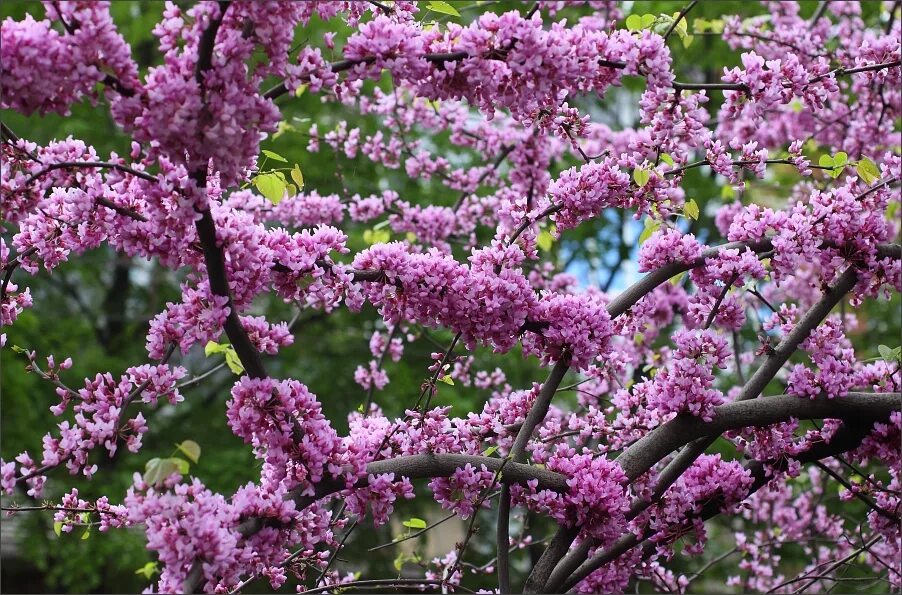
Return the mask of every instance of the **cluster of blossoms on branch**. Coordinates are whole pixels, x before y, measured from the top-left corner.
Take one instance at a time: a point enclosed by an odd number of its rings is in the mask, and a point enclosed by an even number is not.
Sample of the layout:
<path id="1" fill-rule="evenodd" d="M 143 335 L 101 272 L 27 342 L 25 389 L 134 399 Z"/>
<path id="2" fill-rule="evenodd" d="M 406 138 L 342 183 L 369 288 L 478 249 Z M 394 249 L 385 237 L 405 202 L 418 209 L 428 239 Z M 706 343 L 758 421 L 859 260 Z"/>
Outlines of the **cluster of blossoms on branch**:
<path id="1" fill-rule="evenodd" d="M 892 11 L 885 31 L 867 25 L 852 3 L 830 3 L 807 22 L 795 2 L 769 3 L 766 17 L 722 19 L 723 39 L 741 54 L 708 84 L 677 81 L 679 48 L 668 44 L 695 3 L 637 28 L 613 2 L 587 1 L 574 20 L 559 16 L 575 3 L 539 1 L 531 11 L 486 12 L 468 21 L 423 26 L 421 5 L 409 1 L 235 2 L 168 4 L 153 31 L 163 62 L 141 73 L 111 17 L 108 2 L 46 2 L 46 18 L 5 19 L 0 27 L 0 106 L 23 113 L 66 113 L 81 99 L 108 103 L 113 122 L 133 140 L 129 154 L 102 156 L 72 136 L 40 145 L 4 129 L 0 253 L 0 346 L 25 356 L 28 370 L 56 387 L 52 414 L 68 417 L 44 437 L 40 460 L 26 452 L 0 464 L 2 492 L 39 497 L 56 466 L 92 478 L 99 452 L 138 451 L 159 404 L 179 405 L 186 368 L 168 361 L 226 338 L 240 374 L 224 407 L 228 426 L 263 461 L 258 479 L 225 496 L 177 468 L 162 478 L 137 475 L 121 506 L 65 494 L 55 518 L 67 532 L 95 514 L 102 529 L 141 525 L 162 566 L 158 591 L 232 591 L 261 576 L 277 589 L 292 577 L 332 587 L 355 582 L 331 570 L 350 518 L 370 515 L 376 526 L 388 523 L 398 500 L 413 498 L 422 478 L 438 505 L 467 520 L 499 498 L 497 561 L 505 590 L 510 510 L 548 515 L 562 527 L 525 583 L 529 590 L 621 591 L 643 579 L 662 589 L 685 590 L 691 580 L 664 567 L 691 535 L 687 557 L 704 553 L 708 517 L 741 512 L 745 526 L 772 523 L 763 533 L 739 533 L 735 546 L 750 577 L 779 564 L 777 544 L 827 536 L 837 547 L 813 552 L 806 576 L 854 549 L 838 537 L 852 529 L 815 498 L 836 475 L 882 460 L 841 495 L 867 504 L 867 565 L 877 573 L 900 556 L 899 357 L 868 362 L 853 346 L 856 317 L 829 315 L 838 303 L 860 304 L 902 290 L 897 218 L 902 163 L 894 133 L 902 108 L 899 20 Z M 7 331 L 33 300 L 18 271 L 44 275 L 103 245 L 132 258 L 152 259 L 183 275 L 179 296 L 148 322 L 145 362 L 118 374 L 99 372 L 76 391 L 64 384 L 71 359 L 39 365 L 37 353 L 7 344 Z M 262 359 L 294 343 L 293 325 L 256 315 L 255 299 L 271 295 L 306 310 L 377 310 L 385 329 L 368 334 L 372 361 L 354 374 L 368 396 L 341 436 L 314 393 L 298 379 L 269 377 Z M 306 146 L 448 188 L 454 201 L 432 205 L 390 189 L 325 194 L 282 183 L 274 194 L 264 190 L 263 138 L 283 133 L 282 104 L 303 93 L 319 93 L 327 108 L 360 114 L 363 123 L 315 122 L 306 129 Z M 548 245 L 591 227 L 612 211 L 646 220 L 649 238 L 620 246 L 646 276 L 621 292 L 581 288 L 547 256 Z M 680 221 L 701 216 L 685 187 L 690 171 L 705 167 L 735 197 L 787 165 L 794 176 L 784 209 L 743 200 L 706 211 L 723 240 Z M 434 353 L 419 402 L 392 419 L 370 397 L 389 383 L 388 370 L 428 328 L 455 336 L 447 350 Z M 588 107 L 616 93 L 625 76 L 641 80 L 636 127 L 616 131 L 589 118 Z M 516 349 L 551 370 L 546 381 L 518 391 L 496 365 L 454 351 L 459 347 L 502 354 Z M 483 409 L 455 416 L 448 405 L 431 406 L 439 380 L 484 391 Z M 448 590 L 460 587 L 466 541 L 424 571 Z M 335 30 L 294 52 L 294 32 L 316 17 Z M 782 589 L 786 578 L 772 573 L 730 582 L 747 589 Z M 704 453 L 704 441 L 723 434 L 736 458 Z M 811 494 L 789 486 L 810 462 Z M 373 241 L 359 252 L 350 237 L 365 224 Z M 439 155 L 438 137 L 446 137 L 454 152 Z M 328 509 L 329 498 L 343 500 L 342 513 Z M 826 154 L 813 166 L 811 143 Z M 556 394 L 576 390 L 576 406 Z M 798 349 L 808 356 L 783 368 Z M 761 397 L 774 384 L 784 396 Z M 561 387 L 570 369 L 580 380 Z M 825 419 L 808 428 L 799 419 Z M 767 398 L 775 407 L 751 409 Z"/>

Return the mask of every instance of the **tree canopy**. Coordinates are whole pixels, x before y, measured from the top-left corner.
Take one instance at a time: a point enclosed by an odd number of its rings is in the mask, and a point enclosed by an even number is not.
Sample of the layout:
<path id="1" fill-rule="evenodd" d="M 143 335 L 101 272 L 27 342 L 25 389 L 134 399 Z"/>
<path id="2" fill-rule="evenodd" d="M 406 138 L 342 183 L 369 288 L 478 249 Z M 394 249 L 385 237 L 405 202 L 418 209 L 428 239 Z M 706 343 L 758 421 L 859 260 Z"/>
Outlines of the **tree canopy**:
<path id="1" fill-rule="evenodd" d="M 7 2 L 0 5 L 2 168 L 0 215 L 0 489 L 4 519 L 2 588 L 13 591 L 293 592 L 396 591 L 459 592 L 883 592 L 902 589 L 902 398 L 900 196 L 902 173 L 902 2 L 494 1 L 224 1 L 214 2 Z"/>

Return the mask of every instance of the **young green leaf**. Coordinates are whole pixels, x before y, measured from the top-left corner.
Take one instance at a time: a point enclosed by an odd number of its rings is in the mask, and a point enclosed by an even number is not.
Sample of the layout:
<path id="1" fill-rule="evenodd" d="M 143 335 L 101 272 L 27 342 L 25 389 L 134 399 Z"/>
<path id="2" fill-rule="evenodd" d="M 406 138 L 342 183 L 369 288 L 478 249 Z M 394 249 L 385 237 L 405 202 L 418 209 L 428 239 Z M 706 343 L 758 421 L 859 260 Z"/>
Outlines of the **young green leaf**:
<path id="1" fill-rule="evenodd" d="M 848 161 L 848 157 L 847 153 L 840 151 L 835 154 L 833 158 L 833 162 L 836 167 L 840 167 L 845 165 Z"/>
<path id="2" fill-rule="evenodd" d="M 498 447 L 496 444 L 485 449 L 482 454 L 484 456 L 489 457 L 497 451 Z"/>
<path id="3" fill-rule="evenodd" d="M 643 29 L 647 29 L 652 27 L 655 22 L 657 18 L 654 14 L 644 14 L 641 18 L 641 24 Z"/>
<path id="4" fill-rule="evenodd" d="M 262 152 L 265 156 L 276 161 L 287 163 L 289 161 L 282 156 L 270 150 L 263 149 Z"/>
<path id="5" fill-rule="evenodd" d="M 652 236 L 653 233 L 659 229 L 661 225 L 660 222 L 653 219 L 649 217 L 645 219 L 645 225 L 643 230 L 639 237 L 639 243 L 640 245 Z"/>
<path id="6" fill-rule="evenodd" d="M 694 220 L 697 220 L 700 214 L 699 207 L 694 198 L 685 203 L 684 210 L 686 215 Z"/>
<path id="7" fill-rule="evenodd" d="M 859 160 L 856 166 L 856 171 L 859 176 L 865 183 L 869 185 L 880 179 L 880 172 L 876 164 L 872 160 L 865 156 Z"/>
<path id="8" fill-rule="evenodd" d="M 190 463 L 182 458 L 176 457 L 172 457 L 166 460 L 171 462 L 174 466 L 178 473 L 182 475 L 187 475 L 190 470 Z"/>
<path id="9" fill-rule="evenodd" d="M 439 379 L 439 381 L 449 385 L 454 386 L 454 382 L 453 378 L 449 375 L 445 375 Z"/>
<path id="10" fill-rule="evenodd" d="M 670 167 L 674 167 L 674 161 L 672 157 L 668 154 L 663 152 L 660 156 L 661 161 L 667 163 Z"/>
<path id="11" fill-rule="evenodd" d="M 650 178 L 650 174 L 648 170 L 643 167 L 638 168 L 634 169 L 633 174 L 633 178 L 636 183 L 639 187 L 644 187 L 648 182 Z"/>
<path id="12" fill-rule="evenodd" d="M 819 159 L 818 164 L 822 167 L 834 167 L 835 163 L 833 157 L 826 155 L 822 155 Z"/>
<path id="13" fill-rule="evenodd" d="M 60 538 L 62 530 L 63 525 L 63 521 L 56 521 L 53 525 L 53 529 L 56 536 Z"/>
<path id="14" fill-rule="evenodd" d="M 460 13 L 449 3 L 441 0 L 432 0 L 427 5 L 428 9 L 436 12 L 453 16 L 459 17 Z"/>
<path id="15" fill-rule="evenodd" d="M 197 464 L 201 453 L 201 448 L 198 443 L 192 440 L 186 440 L 175 446 L 180 451 L 189 459 L 194 463 Z"/>
<path id="16" fill-rule="evenodd" d="M 633 14 L 628 16 L 625 22 L 626 28 L 630 31 L 637 31 L 642 29 L 642 17 L 637 14 Z"/>
<path id="17" fill-rule="evenodd" d="M 370 245 L 381 243 L 386 243 L 390 241 L 391 235 L 390 231 L 383 229 L 377 229 L 364 230 L 363 237 L 364 241 Z"/>
<path id="18" fill-rule="evenodd" d="M 225 362 L 232 372 L 237 375 L 241 375 L 245 370 L 243 365 L 234 349 L 230 347 L 225 353 Z"/>
<path id="19" fill-rule="evenodd" d="M 157 568 L 158 562 L 147 562 L 144 566 L 136 570 L 134 574 L 137 575 L 142 575 L 149 580 L 152 576 L 158 572 Z"/>
<path id="20" fill-rule="evenodd" d="M 302 190 L 304 187 L 304 178 L 301 170 L 298 164 L 295 164 L 293 169 L 291 170 L 290 175 L 293 180 L 297 186 L 298 190 Z"/>
<path id="21" fill-rule="evenodd" d="M 425 520 L 419 518 L 413 517 L 402 523 L 403 526 L 413 529 L 424 529 L 428 526 Z"/>
<path id="22" fill-rule="evenodd" d="M 286 188 L 286 184 L 283 177 L 276 175 L 276 173 L 264 173 L 256 176 L 253 181 L 254 185 L 260 193 L 274 204 L 278 204 L 282 199 Z"/>
<path id="23" fill-rule="evenodd" d="M 536 239 L 537 246 L 544 251 L 550 251 L 553 245 L 554 239 L 551 233 L 547 230 L 542 230 L 539 234 Z"/>
<path id="24" fill-rule="evenodd" d="M 887 361 L 891 361 L 893 358 L 893 350 L 886 345 L 880 344 L 882 345 L 878 345 L 878 351 L 883 360 Z"/>
<path id="25" fill-rule="evenodd" d="M 206 357 L 209 357 L 211 355 L 224 352 L 228 349 L 230 345 L 228 343 L 222 344 L 212 341 L 208 341 L 205 347 L 204 352 Z"/>

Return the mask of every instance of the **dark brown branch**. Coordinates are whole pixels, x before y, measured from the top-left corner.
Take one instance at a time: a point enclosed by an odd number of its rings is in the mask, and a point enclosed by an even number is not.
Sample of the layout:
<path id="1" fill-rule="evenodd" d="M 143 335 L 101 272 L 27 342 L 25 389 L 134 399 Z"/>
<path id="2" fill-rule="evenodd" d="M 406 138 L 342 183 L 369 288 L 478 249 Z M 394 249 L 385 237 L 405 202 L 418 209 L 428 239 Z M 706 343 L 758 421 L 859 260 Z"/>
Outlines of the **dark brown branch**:
<path id="1" fill-rule="evenodd" d="M 810 309 L 778 345 L 768 355 L 766 359 L 743 387 L 736 402 L 756 399 L 807 337 L 854 286 L 858 279 L 857 271 L 853 268 L 849 268 L 840 277 L 834 286 L 829 288 L 821 299 Z M 709 435 L 687 445 L 659 475 L 652 500 L 659 498 L 715 439 L 716 435 Z M 646 448 L 654 450 L 658 441 L 666 441 L 665 433 L 662 426 L 654 430 L 632 445 L 617 459 L 629 477 L 634 479 L 649 469 L 663 457 L 659 457 L 652 461 L 641 451 Z"/>
<path id="2" fill-rule="evenodd" d="M 676 28 L 679 23 L 695 6 L 698 2 L 698 0 L 692 0 L 692 2 L 682 9 L 672 23 L 665 33 L 663 39 L 665 43 Z"/>
<path id="3" fill-rule="evenodd" d="M 149 173 L 126 166 L 122 164 L 106 162 L 94 162 L 69 161 L 50 164 L 30 176 L 23 182 L 23 186 L 27 186 L 35 180 L 52 171 L 67 168 L 106 169 L 113 169 L 121 172 L 130 174 L 145 180 L 152 182 L 158 182 L 157 178 Z"/>
<path id="4" fill-rule="evenodd" d="M 598 553 L 572 573 L 559 575 L 556 570 L 546 586 L 546 592 L 561 592 L 571 589 L 578 583 L 600 567 L 615 560 L 652 535 L 648 533 L 639 538 L 632 532 L 620 538 L 609 550 Z M 846 423 L 834 436 L 830 443 L 819 443 L 794 458 L 804 464 L 810 463 L 841 454 L 857 447 L 870 431 L 870 425 Z M 765 463 L 755 461 L 748 466 L 753 478 L 753 483 L 746 498 L 754 493 L 774 478 L 766 472 L 768 468 L 785 468 L 787 459 Z M 714 501 L 704 506 L 698 517 L 705 521 L 721 513 L 721 502 Z"/>

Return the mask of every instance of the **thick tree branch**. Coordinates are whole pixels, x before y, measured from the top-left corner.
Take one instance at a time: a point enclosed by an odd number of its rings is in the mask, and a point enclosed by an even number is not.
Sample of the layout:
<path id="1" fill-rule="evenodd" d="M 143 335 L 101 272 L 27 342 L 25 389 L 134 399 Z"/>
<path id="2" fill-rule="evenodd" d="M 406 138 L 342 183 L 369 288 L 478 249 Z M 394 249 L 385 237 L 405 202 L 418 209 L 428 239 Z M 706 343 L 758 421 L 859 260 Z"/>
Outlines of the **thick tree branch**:
<path id="1" fill-rule="evenodd" d="M 575 571 L 564 579 L 560 580 L 560 576 L 556 572 L 546 586 L 545 592 L 563 592 L 571 589 L 579 582 L 604 565 L 613 561 L 640 543 L 651 537 L 651 533 L 647 533 L 640 538 L 633 533 L 629 533 L 621 538 L 605 551 L 600 552 L 584 563 Z M 841 454 L 858 447 L 871 429 L 871 425 L 847 422 L 834 436 L 829 443 L 819 443 L 794 458 L 803 464 L 807 464 Z M 753 478 L 753 483 L 746 497 L 751 496 L 775 477 L 768 473 L 768 469 L 785 468 L 787 459 L 763 463 L 756 460 L 747 467 Z M 721 503 L 715 501 L 705 505 L 698 517 L 705 521 L 715 516 L 722 511 Z"/>

